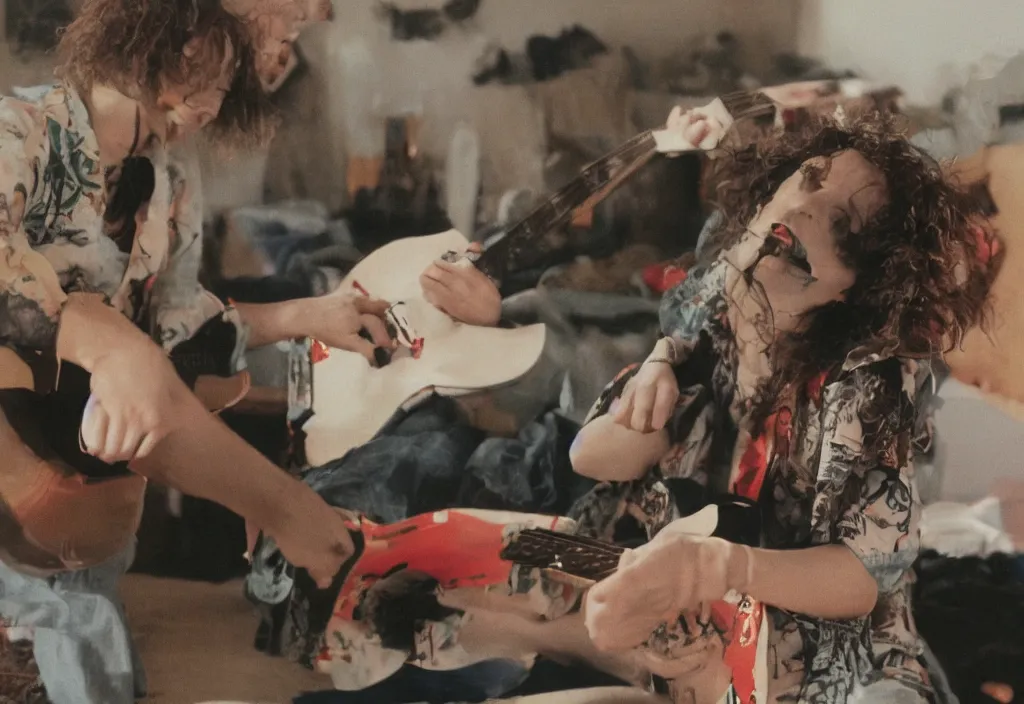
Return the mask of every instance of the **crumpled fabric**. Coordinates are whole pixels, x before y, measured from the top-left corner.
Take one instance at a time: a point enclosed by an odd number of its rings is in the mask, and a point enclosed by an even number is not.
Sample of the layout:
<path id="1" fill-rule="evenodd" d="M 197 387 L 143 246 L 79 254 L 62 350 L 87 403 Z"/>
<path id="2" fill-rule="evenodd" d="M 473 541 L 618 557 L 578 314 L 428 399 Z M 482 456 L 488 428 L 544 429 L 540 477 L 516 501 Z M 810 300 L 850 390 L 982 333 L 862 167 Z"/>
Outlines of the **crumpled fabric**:
<path id="1" fill-rule="evenodd" d="M 516 438 L 486 438 L 485 433 L 461 422 L 455 402 L 437 396 L 408 414 L 400 415 L 371 442 L 353 450 L 339 460 L 309 471 L 304 480 L 332 505 L 364 513 L 377 522 L 392 523 L 420 514 L 453 507 L 559 514 L 566 511 L 574 498 L 589 489 L 590 482 L 573 474 L 568 458 L 568 448 L 578 428 L 552 412 L 525 427 Z"/>
<path id="2" fill-rule="evenodd" d="M 981 688 L 985 682 L 1005 683 L 1018 693 L 1024 689 L 1024 640 L 1020 637 L 1024 626 L 1024 559 L 1020 555 L 994 554 L 987 557 L 948 557 L 926 550 L 915 564 L 916 580 L 913 589 L 913 616 L 928 644 L 933 665 L 930 669 L 937 690 L 953 690 L 940 698 L 940 704 L 954 703 L 958 699 L 965 704 L 990 704 L 993 700 L 982 693 Z M 936 675 L 940 663 L 945 670 L 944 676 Z"/>
<path id="3" fill-rule="evenodd" d="M 372 520 L 387 525 L 418 515 L 455 507 L 564 515 L 575 500 L 589 491 L 595 483 L 572 472 L 567 453 L 579 427 L 552 412 L 524 428 L 517 438 L 486 438 L 485 433 L 464 423 L 453 400 L 434 396 L 407 414 L 399 414 L 370 442 L 349 452 L 343 458 L 306 472 L 303 480 L 331 505 L 362 513 Z M 246 583 L 247 594 L 260 608 L 264 619 L 257 635 L 257 649 L 308 663 L 324 633 L 310 624 L 326 623 L 321 612 L 329 607 L 305 592 L 303 575 L 284 562 L 271 541 L 264 541 L 253 554 L 253 566 Z"/>
<path id="4" fill-rule="evenodd" d="M 52 704 L 82 704 L 87 701 L 108 704 L 131 704 L 146 694 L 144 671 L 129 630 L 124 610 L 117 591 L 117 582 L 133 561 L 134 543 L 124 554 L 104 564 L 90 569 L 59 574 L 49 580 L 26 576 L 0 562 L 0 618 L 32 634 L 36 662 Z"/>
<path id="5" fill-rule="evenodd" d="M 987 557 L 995 553 L 1013 553 L 1015 549 L 1013 540 L 1003 529 L 1000 500 L 994 496 L 972 504 L 962 504 L 950 502 L 939 502 L 926 506 L 923 511 L 921 523 L 921 542 L 923 550 L 933 550 L 948 557 Z"/>
<path id="6" fill-rule="evenodd" d="M 480 701 L 502 696 L 523 683 L 529 675 L 529 670 L 521 663 L 509 660 L 492 660 L 479 663 L 454 671 L 436 672 L 409 665 L 404 666 L 394 677 L 366 690 L 357 692 L 327 691 L 307 694 L 296 698 L 293 704 L 378 704 L 382 702 L 405 703 L 447 703 L 461 701 Z"/>

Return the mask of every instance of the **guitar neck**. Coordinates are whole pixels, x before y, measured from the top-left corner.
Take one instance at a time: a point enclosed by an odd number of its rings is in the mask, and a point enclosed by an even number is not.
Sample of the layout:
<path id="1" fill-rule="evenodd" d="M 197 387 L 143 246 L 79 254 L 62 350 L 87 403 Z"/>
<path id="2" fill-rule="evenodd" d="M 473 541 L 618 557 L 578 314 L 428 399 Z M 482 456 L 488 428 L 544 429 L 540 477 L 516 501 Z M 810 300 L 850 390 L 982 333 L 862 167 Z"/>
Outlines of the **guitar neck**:
<path id="1" fill-rule="evenodd" d="M 574 578 L 596 583 L 617 571 L 619 561 L 625 549 L 620 546 L 589 538 L 542 529 L 528 529 L 516 534 L 501 551 L 502 559 L 527 567 L 557 572 Z"/>
<path id="2" fill-rule="evenodd" d="M 569 220 L 580 207 L 597 203 L 639 170 L 659 151 L 701 151 L 697 146 L 680 144 L 678 148 L 665 148 L 663 132 L 647 131 L 631 139 L 613 151 L 584 168 L 578 177 L 558 191 L 524 219 L 508 230 L 477 259 L 476 266 L 489 276 L 500 281 L 511 271 L 515 270 L 515 263 L 530 258 L 542 258 L 545 236 Z M 773 115 L 777 106 L 762 92 L 737 92 L 722 96 L 704 108 L 727 127 L 740 118 Z"/>
<path id="3" fill-rule="evenodd" d="M 608 188 L 614 182 L 617 186 L 656 153 L 656 142 L 653 132 L 647 131 L 633 138 L 612 152 L 584 168 L 580 175 L 558 191 L 524 219 L 511 228 L 497 241 L 488 247 L 476 262 L 478 268 L 493 279 L 502 280 L 510 269 L 509 263 L 522 258 L 528 247 L 537 252 L 543 250 L 543 237 L 570 219 L 574 211 L 597 193 Z"/>

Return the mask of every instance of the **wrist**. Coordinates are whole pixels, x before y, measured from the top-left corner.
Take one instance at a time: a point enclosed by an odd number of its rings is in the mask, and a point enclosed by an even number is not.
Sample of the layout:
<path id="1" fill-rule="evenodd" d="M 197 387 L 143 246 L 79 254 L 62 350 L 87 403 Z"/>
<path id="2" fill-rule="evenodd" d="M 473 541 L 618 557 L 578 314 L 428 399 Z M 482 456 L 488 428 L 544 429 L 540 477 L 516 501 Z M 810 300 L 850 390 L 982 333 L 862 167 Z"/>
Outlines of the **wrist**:
<path id="1" fill-rule="evenodd" d="M 251 348 L 304 337 L 314 336 L 314 331 L 308 329 L 308 321 L 317 317 L 310 312 L 322 299 L 312 298 L 302 298 L 282 302 L 261 304 L 249 304 L 241 303 L 235 304 L 235 308 L 248 329 L 250 337 L 249 343 Z"/>
<path id="2" fill-rule="evenodd" d="M 673 365 L 677 364 L 679 356 L 674 341 L 668 337 L 663 337 L 656 343 L 652 352 L 649 356 L 646 361 L 653 363 L 658 362 Z"/>
<path id="3" fill-rule="evenodd" d="M 274 537 L 288 534 L 292 525 L 299 519 L 297 513 L 309 505 L 307 493 L 313 493 L 308 486 L 281 470 L 271 477 L 265 491 L 260 492 L 260 500 L 248 518 L 262 530 Z"/>
<path id="4" fill-rule="evenodd" d="M 734 591 L 740 594 L 748 595 L 752 587 L 755 557 L 753 548 L 744 544 L 727 543 L 728 549 L 726 567 L 726 583 L 729 591 Z"/>

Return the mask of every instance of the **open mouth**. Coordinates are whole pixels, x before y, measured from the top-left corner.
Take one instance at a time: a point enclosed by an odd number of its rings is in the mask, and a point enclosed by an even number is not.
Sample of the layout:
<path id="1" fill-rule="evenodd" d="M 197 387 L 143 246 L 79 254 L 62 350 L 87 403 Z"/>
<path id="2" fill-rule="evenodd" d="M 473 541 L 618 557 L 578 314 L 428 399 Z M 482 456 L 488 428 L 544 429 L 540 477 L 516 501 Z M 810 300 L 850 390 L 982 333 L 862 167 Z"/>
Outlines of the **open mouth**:
<path id="1" fill-rule="evenodd" d="M 789 226 L 781 223 L 774 223 L 771 227 L 769 238 L 776 243 L 777 250 L 773 254 L 808 275 L 812 276 L 812 269 L 807 258 L 807 252 L 802 243 Z"/>

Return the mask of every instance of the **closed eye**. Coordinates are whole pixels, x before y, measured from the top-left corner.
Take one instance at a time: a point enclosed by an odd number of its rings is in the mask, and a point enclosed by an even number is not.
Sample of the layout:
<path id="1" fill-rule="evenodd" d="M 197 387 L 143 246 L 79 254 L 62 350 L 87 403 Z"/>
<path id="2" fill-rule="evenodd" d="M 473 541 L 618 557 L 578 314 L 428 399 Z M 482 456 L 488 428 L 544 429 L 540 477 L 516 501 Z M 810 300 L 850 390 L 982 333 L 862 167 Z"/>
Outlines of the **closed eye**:
<path id="1" fill-rule="evenodd" d="M 801 185 L 807 192 L 813 192 L 821 189 L 828 174 L 828 170 L 826 165 L 814 161 L 810 161 L 803 164 L 800 168 L 802 179 Z"/>
<path id="2" fill-rule="evenodd" d="M 834 236 L 841 239 L 850 235 L 852 230 L 852 217 L 848 212 L 840 208 L 837 208 L 831 222 L 831 229 Z"/>

